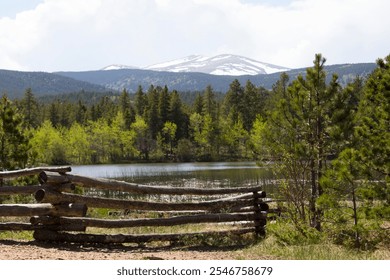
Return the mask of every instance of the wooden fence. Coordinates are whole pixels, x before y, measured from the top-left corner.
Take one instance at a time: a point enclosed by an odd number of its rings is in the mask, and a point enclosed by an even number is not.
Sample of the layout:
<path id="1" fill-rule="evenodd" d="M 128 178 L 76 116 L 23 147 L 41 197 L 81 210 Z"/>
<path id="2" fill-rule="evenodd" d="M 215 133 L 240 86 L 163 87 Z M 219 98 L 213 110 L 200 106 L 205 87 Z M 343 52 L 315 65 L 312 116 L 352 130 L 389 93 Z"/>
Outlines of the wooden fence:
<path id="1" fill-rule="evenodd" d="M 82 243 L 139 243 L 155 241 L 176 241 L 186 237 L 214 234 L 239 235 L 249 233 L 260 235 L 265 234 L 267 212 L 269 208 L 265 200 L 266 194 L 259 186 L 253 187 L 227 188 L 182 188 L 149 186 L 107 179 L 90 178 L 72 174 L 70 167 L 45 167 L 6 172 L 0 172 L 0 180 L 6 183 L 11 178 L 26 176 L 38 176 L 39 184 L 31 186 L 0 186 L 0 196 L 9 195 L 33 195 L 37 203 L 31 204 L 0 204 L 0 217 L 16 217 L 20 216 L 29 217 L 29 222 L 0 222 L 0 230 L 32 230 L 34 238 L 39 241 L 48 241 Z M 166 227 L 190 224 L 209 224 L 214 223 L 213 231 L 175 233 L 129 234 L 98 234 L 86 233 L 88 228 L 101 228 Z M 119 214 L 98 218 L 92 217 L 89 212 L 94 208 L 112 209 L 109 214 Z M 123 198 L 108 198 L 101 195 L 89 195 L 100 192 L 111 192 Z M 150 213 L 154 213 L 155 217 L 150 218 Z M 131 217 L 134 212 L 136 217 Z"/>

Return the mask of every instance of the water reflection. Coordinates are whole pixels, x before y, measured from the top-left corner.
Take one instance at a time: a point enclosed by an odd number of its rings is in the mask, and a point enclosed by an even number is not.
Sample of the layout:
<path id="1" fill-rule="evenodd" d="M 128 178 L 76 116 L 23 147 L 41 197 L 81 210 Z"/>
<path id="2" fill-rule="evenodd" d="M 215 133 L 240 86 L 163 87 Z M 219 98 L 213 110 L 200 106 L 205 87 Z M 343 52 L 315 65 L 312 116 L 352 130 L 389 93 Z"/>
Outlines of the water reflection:
<path id="1" fill-rule="evenodd" d="M 270 182 L 274 179 L 271 169 L 257 166 L 255 162 L 215 162 L 213 163 L 161 163 L 139 164 L 120 164 L 98 165 L 72 166 L 72 173 L 90 177 L 113 178 L 141 184 L 156 185 L 165 185 L 177 187 L 239 187 L 251 185 L 264 185 L 264 190 L 268 192 L 273 192 L 273 187 Z"/>

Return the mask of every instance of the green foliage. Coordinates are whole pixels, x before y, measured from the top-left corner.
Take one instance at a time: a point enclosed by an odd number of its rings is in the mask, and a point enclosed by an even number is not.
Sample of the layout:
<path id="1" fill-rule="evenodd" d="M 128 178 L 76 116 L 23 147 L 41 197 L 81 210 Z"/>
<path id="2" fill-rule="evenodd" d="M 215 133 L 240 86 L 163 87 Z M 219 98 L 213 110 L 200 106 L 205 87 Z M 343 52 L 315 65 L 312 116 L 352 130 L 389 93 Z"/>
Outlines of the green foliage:
<path id="1" fill-rule="evenodd" d="M 325 193 L 319 201 L 319 206 L 326 210 L 326 218 L 332 226 L 332 232 L 337 242 L 354 246 L 358 248 L 366 248 L 372 246 L 378 242 L 377 236 L 381 236 L 387 231 L 383 224 L 383 219 L 390 219 L 389 195 L 390 191 L 389 177 L 390 167 L 389 161 L 390 155 L 389 109 L 390 95 L 390 73 L 388 64 L 390 57 L 386 61 L 378 60 L 378 67 L 369 78 L 363 88 L 359 83 L 357 87 L 355 83 L 345 91 L 358 92 L 361 97 L 359 104 L 354 106 L 358 111 L 350 110 L 346 117 L 353 123 L 348 125 L 342 141 L 338 139 L 344 149 L 332 163 L 332 168 L 328 170 L 322 181 L 325 188 Z M 342 131 L 341 126 L 337 130 Z"/>
<path id="2" fill-rule="evenodd" d="M 325 234 L 314 229 L 313 228 L 303 224 L 301 226 L 298 230 L 295 224 L 288 221 L 284 221 L 274 224 L 267 228 L 270 235 L 275 235 L 277 242 L 281 245 L 287 246 L 296 245 L 310 245 L 323 243 L 326 237 Z"/>
<path id="3" fill-rule="evenodd" d="M 9 170 L 23 168 L 27 166 L 30 146 L 29 141 L 30 136 L 28 131 L 24 130 L 24 126 L 22 116 L 17 111 L 17 109 L 7 97 L 3 96 L 0 101 L 0 170 Z"/>
<path id="4" fill-rule="evenodd" d="M 74 123 L 70 128 L 66 136 L 67 146 L 67 157 L 71 163 L 80 164 L 90 163 L 91 159 L 91 155 L 90 144 L 88 137 L 88 132 L 86 127 L 81 125 L 78 123 Z"/>
<path id="5" fill-rule="evenodd" d="M 270 225 L 268 229 L 279 246 L 301 246 L 314 250 L 329 237 L 333 242 L 363 249 L 370 249 L 389 244 L 388 231 L 390 216 L 390 119 L 390 57 L 378 60 L 378 68 L 365 80 L 358 77 L 345 87 L 341 89 L 337 75 L 331 76 L 325 67 L 326 60 L 318 53 L 313 62 L 313 66 L 300 75 L 292 75 L 292 79 L 283 72 L 270 92 L 247 81 L 244 87 L 239 79 L 232 81 L 225 96 L 218 95 L 209 85 L 186 105 L 181 98 L 189 99 L 188 94 L 150 85 L 146 94 L 140 86 L 133 97 L 124 89 L 120 95 L 113 94 L 90 100 L 80 99 L 75 101 L 59 98 L 45 102 L 37 102 L 31 90 L 27 89 L 22 100 L 15 102 L 19 110 L 4 96 L 0 108 L 1 169 L 9 169 L 41 164 L 78 164 L 159 160 L 199 161 L 256 159 L 273 164 L 273 169 L 282 182 L 278 188 L 278 193 L 285 202 L 280 202 L 286 221 Z M 34 136 L 29 143 L 29 132 Z"/>
<path id="6" fill-rule="evenodd" d="M 66 158 L 66 147 L 64 131 L 63 129 L 57 129 L 53 126 L 51 122 L 47 120 L 42 125 L 42 126 L 33 131 L 33 136 L 31 140 L 31 143 L 34 154 L 36 154 L 36 159 L 35 159 L 38 164 L 44 163 L 49 164 L 57 164 L 59 165 L 67 163 Z"/>
<path id="7" fill-rule="evenodd" d="M 390 128 L 390 55 L 383 60 L 379 58 L 377 69 L 371 75 L 367 81 L 364 90 L 357 114 L 355 135 L 357 139 L 360 160 L 365 163 L 364 168 L 365 173 L 372 179 L 378 180 L 382 182 L 377 188 L 375 192 L 390 205 Z"/>
<path id="8" fill-rule="evenodd" d="M 335 74 L 328 85 L 326 81 L 326 73 L 324 69 L 325 59 L 318 53 L 315 58 L 313 67 L 307 69 L 306 78 L 300 76 L 290 84 L 288 84 L 289 79 L 286 74 L 282 74 L 280 79 L 274 88 L 274 96 L 271 103 L 267 124 L 266 141 L 268 148 L 272 153 L 273 158 L 279 161 L 279 169 L 285 178 L 290 180 L 284 185 L 288 188 L 285 193 L 296 208 L 301 213 L 301 218 L 306 219 L 305 203 L 309 200 L 310 224 L 317 229 L 321 229 L 321 213 L 316 206 L 316 201 L 323 191 L 320 181 L 326 166 L 327 157 L 332 154 L 331 139 L 329 139 L 329 132 L 333 125 L 331 115 L 333 111 L 334 98 L 341 92 Z M 310 197 L 306 196 L 306 191 L 310 186 Z"/>

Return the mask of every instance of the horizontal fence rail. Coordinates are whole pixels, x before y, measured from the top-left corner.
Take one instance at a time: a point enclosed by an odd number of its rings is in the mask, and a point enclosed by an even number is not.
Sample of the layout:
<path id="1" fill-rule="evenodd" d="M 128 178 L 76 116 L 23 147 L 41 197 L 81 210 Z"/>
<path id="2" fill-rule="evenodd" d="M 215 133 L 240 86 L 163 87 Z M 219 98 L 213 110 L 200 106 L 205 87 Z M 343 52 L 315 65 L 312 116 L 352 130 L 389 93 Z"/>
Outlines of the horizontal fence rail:
<path id="1" fill-rule="evenodd" d="M 164 186 L 150 186 L 108 179 L 86 177 L 70 173 L 71 167 L 39 167 L 21 170 L 0 172 L 0 178 L 4 184 L 13 178 L 28 176 L 36 176 L 40 184 L 27 186 L 0 186 L 0 196 L 29 195 L 35 199 L 36 203 L 24 204 L 0 204 L 0 217 L 30 217 L 29 222 L 6 222 L 0 223 L 0 230 L 31 230 L 35 239 L 41 241 L 47 241 L 81 243 L 140 243 L 156 241 L 175 241 L 188 237 L 196 237 L 204 235 L 240 235 L 250 233 L 257 235 L 264 235 L 267 221 L 267 213 L 270 212 L 266 195 L 261 186 L 230 188 L 180 188 Z M 86 233 L 91 228 L 100 228 L 104 229 L 149 227 L 154 228 L 180 226 L 190 224 L 212 224 L 216 226 L 210 231 L 174 233 L 130 234 L 102 234 Z M 112 198 L 87 194 L 92 193 L 96 194 L 96 190 L 127 194 L 126 198 Z M 100 208 L 108 214 L 102 218 L 91 216 L 89 209 Z"/>

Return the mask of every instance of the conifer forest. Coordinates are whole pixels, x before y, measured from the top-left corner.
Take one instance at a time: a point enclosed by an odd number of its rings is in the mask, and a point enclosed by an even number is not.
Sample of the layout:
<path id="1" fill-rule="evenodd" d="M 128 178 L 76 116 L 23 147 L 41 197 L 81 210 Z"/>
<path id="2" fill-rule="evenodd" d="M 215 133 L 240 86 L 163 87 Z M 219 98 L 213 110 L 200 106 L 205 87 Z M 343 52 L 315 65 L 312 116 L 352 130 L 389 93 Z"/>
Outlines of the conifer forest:
<path id="1" fill-rule="evenodd" d="M 203 92 L 179 92 L 172 88 L 149 85 L 149 89 L 140 87 L 134 94 L 125 89 L 121 92 L 86 100 L 74 95 L 72 99 L 59 96 L 48 98 L 37 98 L 31 88 L 27 88 L 23 98 L 12 100 L 4 94 L 0 101 L 0 169 L 9 170 L 45 165 L 151 162 L 220 161 L 234 161 L 249 160 L 258 162 L 259 166 L 272 165 L 273 170 L 283 180 L 279 187 L 282 211 L 299 237 L 310 238 L 324 232 L 337 243 L 359 248 L 369 248 L 381 243 L 389 247 L 390 215 L 390 56 L 377 60 L 377 68 L 368 77 L 356 77 L 352 83 L 342 87 L 335 73 L 329 80 L 324 69 L 326 59 L 320 54 L 316 54 L 312 66 L 302 75 L 292 79 L 283 72 L 271 90 L 256 86 L 249 80 L 244 84 L 232 79 L 228 92 L 215 92 L 211 86 L 206 87 Z"/>

